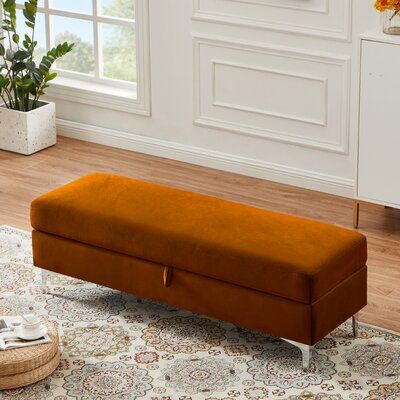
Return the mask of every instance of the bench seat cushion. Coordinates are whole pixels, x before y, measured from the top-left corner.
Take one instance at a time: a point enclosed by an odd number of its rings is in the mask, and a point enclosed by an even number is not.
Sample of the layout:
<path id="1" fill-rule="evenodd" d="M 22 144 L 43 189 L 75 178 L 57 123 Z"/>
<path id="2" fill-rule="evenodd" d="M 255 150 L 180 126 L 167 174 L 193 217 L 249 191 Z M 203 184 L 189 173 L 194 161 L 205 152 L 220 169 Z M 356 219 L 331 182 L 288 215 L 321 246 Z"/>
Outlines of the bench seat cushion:
<path id="1" fill-rule="evenodd" d="M 313 303 L 333 288 L 365 266 L 367 256 L 366 239 L 362 234 L 327 224 L 226 201 L 212 197 L 108 174 L 91 174 L 48 193 L 34 200 L 31 206 L 31 223 L 35 230 L 168 266 L 307 304 Z"/>

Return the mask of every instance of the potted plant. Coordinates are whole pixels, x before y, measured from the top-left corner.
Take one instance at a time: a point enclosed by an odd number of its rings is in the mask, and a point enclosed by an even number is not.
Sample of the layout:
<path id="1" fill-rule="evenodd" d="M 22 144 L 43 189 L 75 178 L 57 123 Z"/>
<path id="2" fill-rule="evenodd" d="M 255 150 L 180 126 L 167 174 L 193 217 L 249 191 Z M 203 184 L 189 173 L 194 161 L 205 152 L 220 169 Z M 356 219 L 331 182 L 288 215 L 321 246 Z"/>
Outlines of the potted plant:
<path id="1" fill-rule="evenodd" d="M 17 31 L 16 0 L 0 0 L 1 15 L 0 44 L 0 110 L 0 149 L 28 155 L 56 144 L 55 103 L 40 101 L 50 83 L 58 74 L 50 72 L 54 62 L 71 51 L 74 45 L 66 42 L 58 45 L 46 53 L 38 64 L 34 61 L 35 48 L 37 44 L 35 40 L 35 28 L 37 9 L 37 0 L 29 0 L 25 2 L 23 12 L 25 23 L 32 33 L 21 38 Z"/>
<path id="2" fill-rule="evenodd" d="M 399 15 L 400 7 L 400 0 L 375 0 L 375 8 L 379 11 L 383 13 L 383 32 L 387 34 L 396 35 L 400 35 L 400 13 Z"/>

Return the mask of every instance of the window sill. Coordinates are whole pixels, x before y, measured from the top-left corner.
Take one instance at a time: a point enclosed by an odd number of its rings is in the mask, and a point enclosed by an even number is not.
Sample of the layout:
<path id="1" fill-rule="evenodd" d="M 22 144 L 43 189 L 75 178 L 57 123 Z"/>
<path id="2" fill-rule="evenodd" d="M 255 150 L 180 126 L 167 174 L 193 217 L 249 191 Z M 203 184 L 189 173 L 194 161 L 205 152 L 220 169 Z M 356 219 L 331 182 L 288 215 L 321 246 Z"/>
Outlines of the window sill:
<path id="1" fill-rule="evenodd" d="M 52 83 L 50 87 L 47 91 L 47 98 L 57 100 L 57 99 L 95 106 L 120 111 L 143 115 L 150 116 L 150 106 L 138 98 L 136 90 L 120 88 L 107 85 L 58 76 Z"/>

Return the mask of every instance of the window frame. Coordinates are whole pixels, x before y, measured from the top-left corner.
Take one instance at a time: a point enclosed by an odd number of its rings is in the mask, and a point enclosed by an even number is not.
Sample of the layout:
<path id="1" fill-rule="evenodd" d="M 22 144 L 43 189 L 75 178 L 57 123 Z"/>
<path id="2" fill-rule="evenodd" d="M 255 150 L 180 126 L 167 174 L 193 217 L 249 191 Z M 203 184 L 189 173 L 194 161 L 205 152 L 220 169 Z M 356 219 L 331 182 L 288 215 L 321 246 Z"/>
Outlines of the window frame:
<path id="1" fill-rule="evenodd" d="M 93 38 L 95 65 L 95 72 L 93 76 L 87 74 L 64 70 L 56 67 L 52 69 L 59 74 L 47 91 L 47 98 L 51 100 L 63 100 L 81 103 L 116 110 L 144 115 L 151 116 L 150 101 L 149 35 L 149 17 L 148 0 L 135 0 L 135 19 L 133 20 L 109 16 L 104 16 L 99 14 L 100 0 L 92 0 L 93 6 L 93 14 L 88 14 L 77 12 L 51 8 L 51 0 L 44 0 L 44 7 L 38 7 L 38 12 L 44 15 L 45 22 L 46 42 L 47 50 L 54 47 L 54 35 L 52 38 L 52 16 L 57 16 L 89 21 L 93 22 Z M 112 78 L 104 77 L 99 66 L 102 59 L 102 43 L 98 28 L 100 23 L 123 25 L 127 25 L 135 28 L 136 50 L 136 67 L 137 79 L 136 83 L 117 80 Z M 23 9 L 25 5 L 17 3 L 17 9 Z"/>

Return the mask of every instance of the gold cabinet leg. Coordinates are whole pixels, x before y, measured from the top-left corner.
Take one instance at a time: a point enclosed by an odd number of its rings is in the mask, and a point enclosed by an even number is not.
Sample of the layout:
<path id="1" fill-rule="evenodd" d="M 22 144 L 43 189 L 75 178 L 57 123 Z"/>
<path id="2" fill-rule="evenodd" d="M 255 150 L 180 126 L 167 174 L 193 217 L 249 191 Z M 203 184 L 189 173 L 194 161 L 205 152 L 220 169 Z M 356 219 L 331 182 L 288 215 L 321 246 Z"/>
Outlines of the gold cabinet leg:
<path id="1" fill-rule="evenodd" d="M 353 215 L 353 226 L 356 230 L 358 228 L 359 224 L 360 205 L 359 201 L 355 200 L 354 202 Z"/>

